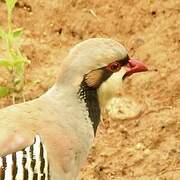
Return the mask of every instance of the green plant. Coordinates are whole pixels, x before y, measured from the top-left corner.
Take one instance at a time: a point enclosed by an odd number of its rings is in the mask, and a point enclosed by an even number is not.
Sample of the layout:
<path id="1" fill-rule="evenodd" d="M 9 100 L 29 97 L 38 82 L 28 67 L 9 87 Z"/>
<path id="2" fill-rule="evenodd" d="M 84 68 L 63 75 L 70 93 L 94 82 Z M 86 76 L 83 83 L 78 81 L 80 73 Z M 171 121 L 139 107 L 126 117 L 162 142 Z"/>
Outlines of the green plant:
<path id="1" fill-rule="evenodd" d="M 5 96 L 9 94 L 12 94 L 13 105 L 15 102 L 15 93 L 21 93 L 23 97 L 24 79 L 24 74 L 25 64 L 29 63 L 29 61 L 26 57 L 22 55 L 17 44 L 18 44 L 18 39 L 22 34 L 23 31 L 22 28 L 13 29 L 12 24 L 12 13 L 14 8 L 17 1 L 18 0 L 6 0 L 7 9 L 8 13 L 7 19 L 8 21 L 8 25 L 7 30 L 6 30 L 1 27 L 0 28 L 0 37 L 4 42 L 6 46 L 6 53 L 5 57 L 1 58 L 0 59 L 0 66 L 5 68 L 8 72 L 10 76 L 9 84 L 5 86 L 0 86 L 0 98 Z"/>

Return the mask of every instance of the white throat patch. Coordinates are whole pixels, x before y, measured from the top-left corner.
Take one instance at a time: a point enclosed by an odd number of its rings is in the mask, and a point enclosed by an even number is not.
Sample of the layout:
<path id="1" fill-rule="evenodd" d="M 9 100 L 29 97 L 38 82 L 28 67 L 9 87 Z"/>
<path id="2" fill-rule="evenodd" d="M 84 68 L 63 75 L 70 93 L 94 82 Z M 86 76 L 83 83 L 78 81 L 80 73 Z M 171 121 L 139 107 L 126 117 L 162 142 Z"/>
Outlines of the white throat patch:
<path id="1" fill-rule="evenodd" d="M 126 72 L 126 69 L 127 68 L 123 67 L 117 72 L 112 74 L 107 80 L 102 83 L 98 90 L 98 94 L 100 106 L 103 110 L 104 109 L 108 102 L 110 100 L 114 97 L 117 96 L 117 95 L 121 90 L 122 89 L 123 77 Z"/>

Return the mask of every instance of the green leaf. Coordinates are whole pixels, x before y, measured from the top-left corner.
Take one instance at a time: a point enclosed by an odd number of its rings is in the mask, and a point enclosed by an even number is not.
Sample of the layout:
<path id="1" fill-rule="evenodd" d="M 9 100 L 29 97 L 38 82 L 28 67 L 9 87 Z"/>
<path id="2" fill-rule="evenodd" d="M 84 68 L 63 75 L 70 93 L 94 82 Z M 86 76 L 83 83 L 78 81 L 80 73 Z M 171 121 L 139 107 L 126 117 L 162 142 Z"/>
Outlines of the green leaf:
<path id="1" fill-rule="evenodd" d="M 0 98 L 1 98 L 9 94 L 10 93 L 10 89 L 8 87 L 0 86 Z"/>
<path id="2" fill-rule="evenodd" d="M 6 3 L 9 11 L 12 11 L 17 1 L 18 0 L 6 0 Z"/>
<path id="3" fill-rule="evenodd" d="M 13 30 L 13 37 L 16 38 L 21 36 L 23 32 L 23 29 L 22 28 L 18 28 L 18 29 Z"/>
<path id="4" fill-rule="evenodd" d="M 24 62 L 20 62 L 22 63 L 16 64 L 15 69 L 17 77 L 18 76 L 23 76 L 24 72 L 24 67 L 25 63 Z"/>
<path id="5" fill-rule="evenodd" d="M 8 37 L 6 38 L 12 47 L 14 40 L 14 34 L 11 30 L 10 32 L 8 32 L 7 36 Z"/>
<path id="6" fill-rule="evenodd" d="M 9 54 L 11 58 L 9 59 L 11 59 L 13 63 L 18 60 L 17 53 L 14 49 L 11 49 L 9 52 Z"/>
<path id="7" fill-rule="evenodd" d="M 9 54 L 13 60 L 16 60 L 17 58 L 17 53 L 14 49 L 10 49 L 9 53 L 11 54 Z"/>
<path id="8" fill-rule="evenodd" d="M 15 85 L 17 85 L 21 83 L 22 82 L 21 79 L 17 78 L 14 80 Z"/>
<path id="9" fill-rule="evenodd" d="M 0 66 L 2 66 L 6 68 L 12 67 L 12 64 L 9 60 L 5 59 L 0 59 Z"/>
<path id="10" fill-rule="evenodd" d="M 12 49 L 11 54 L 11 58 L 12 56 L 14 66 L 15 66 L 19 64 L 28 64 L 29 62 L 29 60 L 27 58 L 23 56 L 19 50 L 13 51 Z"/>
<path id="11" fill-rule="evenodd" d="M 6 35 L 6 33 L 2 27 L 0 27 L 0 38 L 5 39 Z"/>

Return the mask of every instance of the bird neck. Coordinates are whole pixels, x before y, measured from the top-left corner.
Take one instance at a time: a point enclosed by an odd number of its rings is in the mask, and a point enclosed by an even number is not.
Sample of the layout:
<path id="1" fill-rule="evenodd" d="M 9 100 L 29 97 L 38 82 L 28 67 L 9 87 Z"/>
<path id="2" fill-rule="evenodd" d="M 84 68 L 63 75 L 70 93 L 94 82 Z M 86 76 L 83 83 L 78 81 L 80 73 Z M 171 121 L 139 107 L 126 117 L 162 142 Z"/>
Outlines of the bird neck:
<path id="1" fill-rule="evenodd" d="M 93 127 L 94 133 L 95 136 L 98 125 L 100 121 L 100 112 L 101 114 L 100 107 L 98 97 L 97 89 L 89 87 L 85 82 L 84 79 L 79 86 L 77 87 L 79 88 L 75 88 L 71 86 L 65 87 L 67 86 L 60 86 L 60 84 L 59 83 L 54 85 L 51 89 L 42 96 L 48 98 L 49 101 L 54 101 L 62 103 L 64 96 L 67 97 L 64 103 L 68 104 L 76 101 L 75 99 L 76 99 L 80 102 L 82 110 L 85 111 L 85 115 L 89 116 L 89 118 Z M 77 103 L 74 108 L 78 112 L 79 110 L 78 103 Z M 73 107 L 71 106 L 73 105 L 69 104 L 70 107 Z M 68 99 L 69 97 L 69 100 L 67 100 Z"/>
<path id="2" fill-rule="evenodd" d="M 96 134 L 97 128 L 100 121 L 100 112 L 101 114 L 99 103 L 97 91 L 97 89 L 89 87 L 85 82 L 86 81 L 82 81 L 78 94 L 81 101 L 85 103 L 85 105 L 86 105 L 90 120 L 91 120 L 93 126 L 94 132 L 94 134 Z"/>

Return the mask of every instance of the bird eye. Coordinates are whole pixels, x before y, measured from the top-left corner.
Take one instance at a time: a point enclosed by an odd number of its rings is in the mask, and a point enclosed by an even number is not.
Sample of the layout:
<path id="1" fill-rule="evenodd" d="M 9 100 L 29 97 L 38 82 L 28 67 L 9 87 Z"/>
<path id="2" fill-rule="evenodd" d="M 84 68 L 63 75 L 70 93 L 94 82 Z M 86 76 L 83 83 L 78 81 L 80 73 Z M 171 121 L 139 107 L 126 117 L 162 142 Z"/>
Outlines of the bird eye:
<path id="1" fill-rule="evenodd" d="M 121 68 L 121 66 L 119 62 L 114 62 L 110 64 L 107 66 L 107 69 L 111 71 L 112 72 L 116 72 L 120 70 Z"/>

